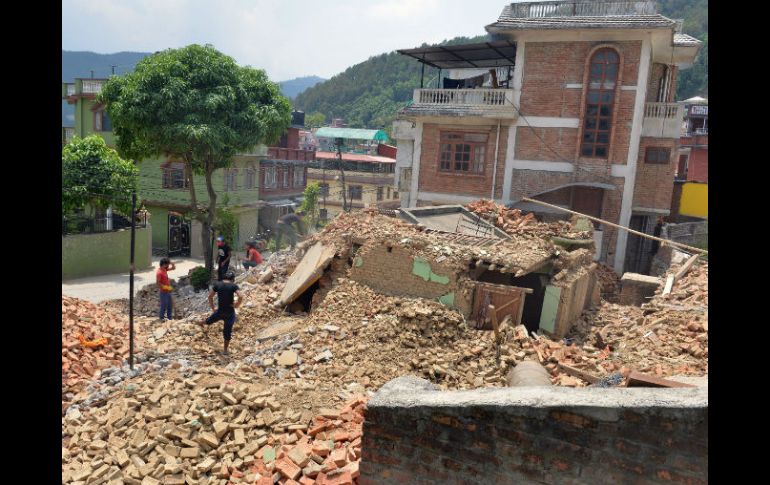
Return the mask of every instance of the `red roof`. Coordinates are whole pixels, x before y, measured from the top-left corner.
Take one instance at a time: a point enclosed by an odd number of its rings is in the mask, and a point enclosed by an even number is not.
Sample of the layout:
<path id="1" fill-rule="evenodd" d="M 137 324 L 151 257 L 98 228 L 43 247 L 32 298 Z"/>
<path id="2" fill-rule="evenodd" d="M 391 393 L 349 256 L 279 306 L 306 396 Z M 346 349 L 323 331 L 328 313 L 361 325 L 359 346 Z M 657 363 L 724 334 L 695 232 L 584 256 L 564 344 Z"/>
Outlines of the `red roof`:
<path id="1" fill-rule="evenodd" d="M 361 162 L 370 163 L 396 163 L 396 159 L 382 156 L 376 156 L 363 154 L 347 153 L 341 153 L 343 161 Z M 316 159 L 337 160 L 337 152 L 316 151 Z"/>

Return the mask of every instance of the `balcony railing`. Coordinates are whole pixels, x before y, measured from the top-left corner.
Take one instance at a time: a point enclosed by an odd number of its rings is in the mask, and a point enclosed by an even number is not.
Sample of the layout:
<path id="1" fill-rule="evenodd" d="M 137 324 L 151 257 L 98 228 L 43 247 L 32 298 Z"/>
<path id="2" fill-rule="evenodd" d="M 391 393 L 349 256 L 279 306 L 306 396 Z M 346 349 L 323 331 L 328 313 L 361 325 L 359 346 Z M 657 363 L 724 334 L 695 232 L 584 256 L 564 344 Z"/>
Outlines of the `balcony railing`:
<path id="1" fill-rule="evenodd" d="M 515 3 L 511 5 L 511 17 L 520 18 L 564 17 L 577 16 L 602 16 L 625 15 L 652 15 L 657 13 L 656 2 L 652 0 L 632 1 L 607 1 L 585 0 L 559 1 Z"/>
<path id="2" fill-rule="evenodd" d="M 66 86 L 66 96 L 71 96 L 75 95 L 76 90 L 75 88 L 75 84 L 73 83 L 67 83 Z"/>
<path id="3" fill-rule="evenodd" d="M 510 89 L 415 89 L 414 94 L 413 103 L 418 104 L 457 106 L 475 106 L 500 108 L 513 106 L 513 94 L 514 90 Z"/>
<path id="4" fill-rule="evenodd" d="M 642 131 L 642 136 L 648 137 L 669 138 L 679 138 L 681 134 L 681 125 L 685 110 L 683 105 L 675 103 L 655 103 L 645 103 L 645 113 Z"/>
<path id="5" fill-rule="evenodd" d="M 99 94 L 105 81 L 101 80 L 82 80 L 82 94 Z"/>
<path id="6" fill-rule="evenodd" d="M 280 160 L 315 161 L 315 151 L 277 147 L 269 147 L 267 151 L 267 155 L 269 159 Z"/>

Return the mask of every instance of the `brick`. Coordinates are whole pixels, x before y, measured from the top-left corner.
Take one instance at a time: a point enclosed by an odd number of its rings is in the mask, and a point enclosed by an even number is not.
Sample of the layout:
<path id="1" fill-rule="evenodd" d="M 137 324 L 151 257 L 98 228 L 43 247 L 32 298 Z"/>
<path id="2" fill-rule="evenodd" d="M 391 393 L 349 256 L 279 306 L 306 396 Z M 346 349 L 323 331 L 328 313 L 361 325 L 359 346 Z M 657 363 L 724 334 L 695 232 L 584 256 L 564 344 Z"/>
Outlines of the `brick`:
<path id="1" fill-rule="evenodd" d="M 277 470 L 284 476 L 291 479 L 295 479 L 299 476 L 301 472 L 301 468 L 286 458 L 282 458 L 277 460 L 275 464 Z"/>
<path id="2" fill-rule="evenodd" d="M 162 483 L 161 482 L 154 478 L 147 476 L 145 476 L 142 481 L 140 485 L 159 485 Z"/>
<path id="3" fill-rule="evenodd" d="M 345 448 L 339 448 L 332 451 L 330 457 L 331 461 L 335 463 L 338 467 L 342 467 L 347 463 L 346 452 Z"/>
<path id="4" fill-rule="evenodd" d="M 201 450 L 197 447 L 194 448 L 181 448 L 179 456 L 182 458 L 193 458 L 197 457 Z"/>
<path id="5" fill-rule="evenodd" d="M 295 447 L 289 451 L 287 455 L 289 459 L 290 459 L 297 465 L 301 468 L 305 466 L 310 460 L 309 454 L 305 452 L 299 447 Z"/>

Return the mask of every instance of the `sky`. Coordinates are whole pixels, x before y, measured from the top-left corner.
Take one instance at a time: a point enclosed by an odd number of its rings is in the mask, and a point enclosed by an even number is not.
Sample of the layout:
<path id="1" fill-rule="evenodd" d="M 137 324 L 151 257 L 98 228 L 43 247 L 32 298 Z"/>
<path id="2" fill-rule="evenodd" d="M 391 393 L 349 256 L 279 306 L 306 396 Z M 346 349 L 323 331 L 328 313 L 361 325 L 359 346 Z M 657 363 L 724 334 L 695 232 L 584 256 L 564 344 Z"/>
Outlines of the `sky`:
<path id="1" fill-rule="evenodd" d="M 194 44 L 211 44 L 220 51 L 234 58 L 238 64 L 264 69 L 274 82 L 310 75 L 328 78 L 375 55 L 461 36 L 484 35 L 484 26 L 495 22 L 508 0 L 62 0 L 62 50 L 113 53 L 122 51 L 151 52 Z"/>

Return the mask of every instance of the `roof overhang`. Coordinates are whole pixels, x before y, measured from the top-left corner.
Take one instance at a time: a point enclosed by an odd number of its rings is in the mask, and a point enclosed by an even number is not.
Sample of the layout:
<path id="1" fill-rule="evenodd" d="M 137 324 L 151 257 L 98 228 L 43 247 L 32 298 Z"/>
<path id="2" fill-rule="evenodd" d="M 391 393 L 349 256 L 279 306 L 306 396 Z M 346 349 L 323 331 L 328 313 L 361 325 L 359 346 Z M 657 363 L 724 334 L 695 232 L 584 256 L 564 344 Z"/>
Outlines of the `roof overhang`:
<path id="1" fill-rule="evenodd" d="M 420 62 L 435 68 L 446 69 L 481 68 L 491 68 L 513 66 L 515 62 L 516 52 L 516 43 L 506 40 L 469 44 L 438 46 L 434 46 L 419 48 L 397 50 L 399 54 L 415 58 Z"/>

